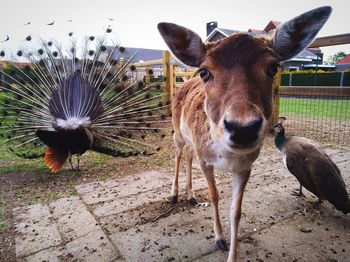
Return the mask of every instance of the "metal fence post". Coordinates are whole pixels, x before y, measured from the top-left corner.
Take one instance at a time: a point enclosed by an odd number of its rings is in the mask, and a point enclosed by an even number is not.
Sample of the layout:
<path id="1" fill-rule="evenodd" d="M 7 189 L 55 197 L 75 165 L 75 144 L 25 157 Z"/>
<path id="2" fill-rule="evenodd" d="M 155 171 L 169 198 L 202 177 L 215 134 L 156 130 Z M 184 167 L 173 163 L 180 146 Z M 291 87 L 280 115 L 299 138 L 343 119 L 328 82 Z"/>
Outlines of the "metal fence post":
<path id="1" fill-rule="evenodd" d="M 277 74 L 276 74 L 273 86 L 273 110 L 272 115 L 270 118 L 269 125 L 271 126 L 277 123 L 279 115 L 280 102 L 279 87 L 280 89 L 281 79 L 281 70 L 278 70 Z"/>
<path id="2" fill-rule="evenodd" d="M 341 71 L 340 78 L 340 86 L 343 86 L 344 76 L 344 71 Z"/>
<path id="3" fill-rule="evenodd" d="M 293 74 L 291 73 L 289 73 L 289 86 L 293 86 L 292 85 Z"/>

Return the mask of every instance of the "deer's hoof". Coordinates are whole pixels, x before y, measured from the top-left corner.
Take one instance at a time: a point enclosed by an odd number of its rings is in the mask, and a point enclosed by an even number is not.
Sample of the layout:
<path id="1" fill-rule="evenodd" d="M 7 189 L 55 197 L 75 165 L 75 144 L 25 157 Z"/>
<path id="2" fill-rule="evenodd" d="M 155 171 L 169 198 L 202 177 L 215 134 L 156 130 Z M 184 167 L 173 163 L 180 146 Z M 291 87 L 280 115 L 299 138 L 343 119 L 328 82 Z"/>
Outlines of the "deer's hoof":
<path id="1" fill-rule="evenodd" d="M 229 249 L 227 243 L 225 239 L 219 239 L 221 240 L 217 240 L 216 243 L 217 247 L 222 250 L 225 251 L 229 251 Z"/>
<path id="2" fill-rule="evenodd" d="M 193 198 L 191 198 L 188 200 L 189 204 L 193 206 L 198 204 L 197 200 L 196 199 L 192 197 Z"/>
<path id="3" fill-rule="evenodd" d="M 178 201 L 178 196 L 172 196 L 171 199 L 171 203 L 176 204 Z"/>

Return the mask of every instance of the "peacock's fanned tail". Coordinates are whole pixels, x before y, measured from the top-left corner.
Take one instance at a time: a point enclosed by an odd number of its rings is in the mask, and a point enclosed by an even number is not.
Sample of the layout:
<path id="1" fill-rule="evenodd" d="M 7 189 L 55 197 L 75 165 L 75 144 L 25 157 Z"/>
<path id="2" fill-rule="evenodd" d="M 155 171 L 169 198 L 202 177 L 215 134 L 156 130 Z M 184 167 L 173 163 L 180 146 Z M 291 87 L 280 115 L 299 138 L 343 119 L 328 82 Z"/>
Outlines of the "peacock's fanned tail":
<path id="1" fill-rule="evenodd" d="M 84 139 L 88 141 L 90 149 L 103 153 L 116 156 L 127 156 L 140 154 L 147 155 L 159 150 L 159 140 L 168 130 L 168 123 L 169 119 L 166 114 L 169 104 L 165 99 L 164 93 L 159 82 L 147 84 L 132 77 L 134 68 L 130 65 L 133 60 L 133 55 L 123 56 L 124 49 L 117 44 L 106 46 L 106 38 L 89 36 L 84 39 L 83 44 L 77 44 L 76 40 L 71 40 L 69 46 L 65 47 L 58 41 L 49 41 L 39 40 L 40 48 L 31 47 L 17 51 L 15 55 L 8 55 L 0 49 L 0 54 L 7 64 L 2 70 L 2 75 L 0 89 L 0 144 L 6 146 L 17 155 L 26 158 L 33 158 L 45 155 L 47 162 L 51 163 L 54 170 L 58 169 L 66 156 L 63 152 L 60 159 L 53 159 L 54 153 L 67 150 L 65 143 L 74 143 L 73 139 L 65 139 L 66 131 L 78 130 L 85 135 Z M 53 150 L 47 147 L 51 142 L 41 138 L 46 134 L 50 137 L 59 131 L 58 138 L 62 143 Z M 55 134 L 52 139 L 57 142 Z M 26 41 L 33 41 L 31 37 Z"/>

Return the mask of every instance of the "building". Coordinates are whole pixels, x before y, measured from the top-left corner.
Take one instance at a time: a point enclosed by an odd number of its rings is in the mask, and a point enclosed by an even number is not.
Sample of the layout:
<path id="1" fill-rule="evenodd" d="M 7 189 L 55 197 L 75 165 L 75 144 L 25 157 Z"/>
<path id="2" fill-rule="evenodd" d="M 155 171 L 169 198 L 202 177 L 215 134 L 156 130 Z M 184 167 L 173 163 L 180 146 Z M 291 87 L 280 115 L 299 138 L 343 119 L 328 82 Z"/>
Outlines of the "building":
<path id="1" fill-rule="evenodd" d="M 343 58 L 336 63 L 336 69 L 339 70 L 345 70 L 350 69 L 350 54 L 349 54 Z"/>
<path id="2" fill-rule="evenodd" d="M 245 33 L 250 34 L 254 36 L 263 36 L 267 35 L 270 31 L 275 29 L 281 24 L 280 22 L 271 20 L 265 27 L 263 30 L 255 29 L 248 29 L 247 31 L 243 31 L 227 29 L 218 27 L 218 23 L 215 21 L 207 23 L 206 27 L 207 31 L 207 35 L 206 42 L 210 42 L 215 41 L 233 34 L 236 33 Z M 308 48 L 303 51 L 293 58 L 287 61 L 284 61 L 282 66 L 284 70 L 297 70 L 302 69 L 309 64 L 316 65 L 321 65 L 323 62 L 323 54 L 319 48 Z"/>
<path id="3" fill-rule="evenodd" d="M 125 51 L 121 52 L 120 51 L 119 49 L 115 49 L 114 52 L 114 57 L 118 59 L 123 59 L 127 60 L 131 59 L 130 62 L 135 63 L 154 60 L 162 59 L 163 57 L 163 50 L 152 49 L 140 48 L 129 47 L 125 47 Z M 114 47 L 109 47 L 107 48 L 111 51 Z"/>

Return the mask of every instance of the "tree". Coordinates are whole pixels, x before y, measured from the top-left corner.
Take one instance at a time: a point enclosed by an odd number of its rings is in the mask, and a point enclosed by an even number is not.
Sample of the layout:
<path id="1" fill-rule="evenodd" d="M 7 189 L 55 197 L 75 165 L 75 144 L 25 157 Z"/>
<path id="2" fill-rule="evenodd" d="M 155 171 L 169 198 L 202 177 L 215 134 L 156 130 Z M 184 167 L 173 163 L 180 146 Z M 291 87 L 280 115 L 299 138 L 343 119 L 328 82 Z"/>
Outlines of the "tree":
<path id="1" fill-rule="evenodd" d="M 326 62 L 326 64 L 333 65 L 337 64 L 336 63 L 347 55 L 345 52 L 341 51 L 338 52 L 332 56 L 329 56 Z"/>

